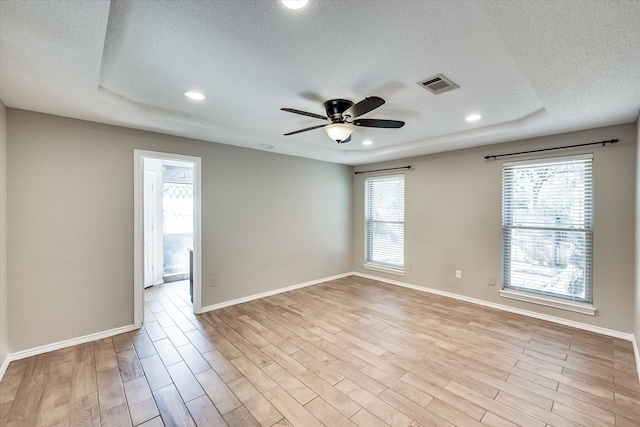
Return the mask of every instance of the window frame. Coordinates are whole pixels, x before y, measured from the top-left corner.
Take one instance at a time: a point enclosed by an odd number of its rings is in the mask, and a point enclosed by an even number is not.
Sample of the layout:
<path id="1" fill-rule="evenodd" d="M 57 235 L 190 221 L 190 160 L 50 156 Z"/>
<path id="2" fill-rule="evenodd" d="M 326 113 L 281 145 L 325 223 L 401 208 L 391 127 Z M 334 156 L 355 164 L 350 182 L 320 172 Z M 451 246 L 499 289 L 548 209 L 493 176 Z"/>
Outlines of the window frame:
<path id="1" fill-rule="evenodd" d="M 405 267 L 406 263 L 405 250 L 405 232 L 406 226 L 405 222 L 406 206 L 406 178 L 405 174 L 392 174 L 388 175 L 380 175 L 367 177 L 364 181 L 364 258 L 363 269 L 372 270 L 401 276 L 405 276 Z M 369 203 L 370 197 L 369 193 L 370 189 L 369 182 L 376 181 L 392 180 L 395 179 L 401 179 L 402 183 L 402 221 L 386 221 L 378 219 L 374 220 L 370 218 L 370 207 Z M 369 241 L 370 235 L 369 226 L 374 222 L 377 224 L 402 224 L 402 245 L 401 252 L 402 260 L 401 264 L 386 263 L 378 260 L 372 259 L 371 249 L 373 243 Z"/>
<path id="2" fill-rule="evenodd" d="M 593 255 L 594 213 L 595 204 L 594 195 L 593 154 L 582 154 L 569 156 L 533 159 L 521 161 L 503 163 L 502 168 L 502 271 L 503 273 L 502 288 L 499 292 L 501 297 L 509 298 L 590 315 L 595 315 L 596 309 L 593 304 Z M 552 226 L 514 225 L 513 218 L 515 207 L 511 204 L 516 201 L 511 194 L 507 194 L 505 187 L 507 182 L 506 173 L 520 167 L 548 167 L 554 164 L 565 163 L 570 162 L 584 162 L 589 169 L 589 181 L 585 183 L 584 196 L 584 203 L 585 225 L 581 228 L 567 228 L 563 226 L 556 227 Z M 583 234 L 588 254 L 583 256 L 587 270 L 585 274 L 584 285 L 586 302 L 569 296 L 564 296 L 557 292 L 539 291 L 511 285 L 509 281 L 512 273 L 511 246 L 513 242 L 511 231 L 516 230 L 539 231 L 567 232 L 573 235 Z M 511 181 L 509 188 L 514 188 Z M 505 206 L 508 200 L 509 207 Z"/>

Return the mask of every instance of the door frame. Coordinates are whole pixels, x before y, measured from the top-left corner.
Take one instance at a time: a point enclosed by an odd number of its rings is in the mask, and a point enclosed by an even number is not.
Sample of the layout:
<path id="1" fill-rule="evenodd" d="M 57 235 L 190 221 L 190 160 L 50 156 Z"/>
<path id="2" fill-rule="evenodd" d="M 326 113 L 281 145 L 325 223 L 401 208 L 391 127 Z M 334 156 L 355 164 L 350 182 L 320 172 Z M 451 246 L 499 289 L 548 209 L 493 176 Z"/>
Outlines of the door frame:
<path id="1" fill-rule="evenodd" d="M 143 240 L 144 244 L 143 259 L 143 263 L 144 271 L 143 276 L 145 288 L 152 286 L 159 283 L 156 279 L 156 247 L 157 243 L 156 234 L 156 215 L 157 205 L 156 200 L 157 196 L 156 179 L 156 172 L 145 168 L 144 172 L 143 191 L 143 219 Z M 151 188 L 147 187 L 148 179 L 152 182 Z M 151 266 L 151 272 L 147 271 Z M 155 214 L 150 216 L 149 213 Z"/>
<path id="2" fill-rule="evenodd" d="M 134 327 L 140 328 L 144 319 L 144 158 L 150 158 L 164 160 L 172 160 L 193 163 L 194 181 L 194 199 L 193 268 L 193 310 L 195 314 L 201 314 L 201 247 L 202 243 L 201 232 L 201 157 L 134 149 L 134 279 L 133 283 L 134 301 Z"/>

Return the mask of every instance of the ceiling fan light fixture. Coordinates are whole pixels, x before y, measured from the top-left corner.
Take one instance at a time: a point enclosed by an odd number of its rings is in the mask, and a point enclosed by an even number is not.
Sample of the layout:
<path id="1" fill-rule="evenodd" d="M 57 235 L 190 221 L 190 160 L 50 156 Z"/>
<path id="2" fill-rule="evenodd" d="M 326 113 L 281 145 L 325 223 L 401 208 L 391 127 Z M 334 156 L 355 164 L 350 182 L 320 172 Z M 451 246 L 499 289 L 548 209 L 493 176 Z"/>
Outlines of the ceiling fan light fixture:
<path id="1" fill-rule="evenodd" d="M 287 8 L 297 10 L 295 9 L 300 9 L 306 6 L 308 2 L 308 0 L 281 0 L 282 4 L 287 7 Z"/>
<path id="2" fill-rule="evenodd" d="M 331 123 L 333 124 L 325 125 L 324 129 L 330 138 L 335 141 L 339 143 L 347 139 L 351 134 L 354 130 L 354 127 L 346 123 Z"/>

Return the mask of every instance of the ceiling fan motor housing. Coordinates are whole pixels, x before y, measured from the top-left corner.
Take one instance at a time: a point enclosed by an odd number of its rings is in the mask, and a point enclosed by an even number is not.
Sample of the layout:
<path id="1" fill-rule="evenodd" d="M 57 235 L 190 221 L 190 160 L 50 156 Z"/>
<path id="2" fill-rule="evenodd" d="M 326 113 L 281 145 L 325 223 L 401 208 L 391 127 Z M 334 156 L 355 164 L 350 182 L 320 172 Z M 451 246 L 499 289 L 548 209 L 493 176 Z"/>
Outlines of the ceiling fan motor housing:
<path id="1" fill-rule="evenodd" d="M 339 123 L 344 122 L 343 113 L 353 105 L 353 102 L 348 100 L 342 99 L 335 99 L 324 102 L 324 104 L 327 116 L 330 118 L 333 123 Z"/>

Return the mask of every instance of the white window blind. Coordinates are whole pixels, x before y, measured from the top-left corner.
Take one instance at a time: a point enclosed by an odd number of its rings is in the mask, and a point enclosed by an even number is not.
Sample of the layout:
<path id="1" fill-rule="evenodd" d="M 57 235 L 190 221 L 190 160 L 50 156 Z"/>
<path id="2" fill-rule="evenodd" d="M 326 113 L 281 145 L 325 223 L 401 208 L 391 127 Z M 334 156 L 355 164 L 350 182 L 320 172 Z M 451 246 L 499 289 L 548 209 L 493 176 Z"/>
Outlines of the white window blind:
<path id="1" fill-rule="evenodd" d="M 592 167 L 592 155 L 551 159 L 530 162 L 507 163 L 503 167 L 503 200 L 502 204 L 503 230 L 503 287 L 587 303 L 592 303 L 592 280 L 593 190 Z"/>
<path id="2" fill-rule="evenodd" d="M 404 208 L 405 194 L 404 175 L 392 175 L 390 176 L 372 177 L 365 180 L 365 252 L 366 263 L 378 264 L 395 268 L 404 268 Z"/>

